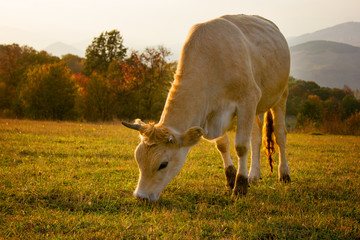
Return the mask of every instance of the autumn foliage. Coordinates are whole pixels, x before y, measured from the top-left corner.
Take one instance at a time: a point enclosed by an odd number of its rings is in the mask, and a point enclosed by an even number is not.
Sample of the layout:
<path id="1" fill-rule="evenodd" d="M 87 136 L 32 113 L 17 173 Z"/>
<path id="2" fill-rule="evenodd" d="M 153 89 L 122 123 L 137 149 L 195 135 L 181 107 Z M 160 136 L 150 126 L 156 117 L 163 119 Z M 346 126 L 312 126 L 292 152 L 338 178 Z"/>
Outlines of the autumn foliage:
<path id="1" fill-rule="evenodd" d="M 136 118 L 157 120 L 160 116 L 175 72 L 176 62 L 169 61 L 170 51 L 162 46 L 146 48 L 143 52 L 133 51 L 129 52 L 123 44 L 123 39 L 118 30 L 104 32 L 94 39 L 87 49 L 85 59 L 71 54 L 64 55 L 60 58 L 52 56 L 44 51 L 39 52 L 28 46 L 10 45 L 0 45 L 0 116 L 21 118 L 63 120 L 98 121 L 110 121 L 114 119 L 132 120 Z M 289 95 L 287 105 L 287 115 L 296 117 L 296 123 L 290 126 L 290 130 L 301 131 L 316 131 L 339 134 L 360 134 L 360 106 L 358 90 L 352 91 L 348 86 L 341 89 L 333 89 L 321 87 L 314 82 L 299 80 L 289 77 Z"/>
<path id="2" fill-rule="evenodd" d="M 71 117 L 75 102 L 76 91 L 76 87 L 75 83 L 71 77 L 71 72 L 69 68 L 67 68 L 63 62 L 56 62 L 58 63 L 38 65 L 31 67 L 26 74 L 26 80 L 19 89 L 19 99 L 22 105 L 25 115 L 37 119 L 48 119 L 57 120 L 55 119 L 63 120 Z"/>
<path id="3" fill-rule="evenodd" d="M 163 46 L 147 48 L 142 52 L 133 51 L 127 56 L 127 49 L 123 44 L 123 40 L 119 31 L 114 30 L 109 32 L 101 33 L 99 37 L 95 37 L 87 49 L 85 59 L 69 54 L 60 58 L 52 56 L 43 51 L 39 52 L 27 46 L 20 47 L 16 44 L 10 45 L 0 45 L 0 115 L 4 117 L 15 117 L 37 119 L 44 119 L 100 121 L 110 121 L 115 118 L 122 119 L 131 119 L 139 117 L 145 119 L 154 119 L 160 116 L 175 69 L 176 63 L 170 63 L 167 59 L 171 52 Z"/>
<path id="4" fill-rule="evenodd" d="M 356 99 L 354 93 L 350 88 L 346 86 L 342 89 L 333 88 L 333 89 L 321 87 L 313 82 L 298 80 L 290 77 L 289 82 L 289 95 L 287 103 L 287 113 L 296 117 L 296 123 L 295 127 L 297 131 L 311 132 L 312 131 L 336 134 L 353 134 L 360 135 L 360 101 Z"/>

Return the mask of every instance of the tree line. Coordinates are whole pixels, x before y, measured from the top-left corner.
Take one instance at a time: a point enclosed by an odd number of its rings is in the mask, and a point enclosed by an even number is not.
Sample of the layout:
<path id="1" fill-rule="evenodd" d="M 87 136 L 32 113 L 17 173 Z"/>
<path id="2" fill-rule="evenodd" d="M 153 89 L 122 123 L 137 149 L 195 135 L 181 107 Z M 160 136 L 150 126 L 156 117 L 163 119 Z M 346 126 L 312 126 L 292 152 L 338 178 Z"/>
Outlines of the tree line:
<path id="1" fill-rule="evenodd" d="M 87 47 L 85 58 L 69 54 L 65 55 L 60 58 L 51 55 L 44 51 L 37 51 L 30 47 L 16 44 L 6 45 L 0 45 L 0 116 L 5 117 L 58 120 L 103 121 L 110 121 L 115 118 L 131 120 L 138 117 L 144 119 L 159 119 L 176 69 L 176 63 L 168 60 L 171 53 L 168 49 L 162 46 L 146 48 L 143 52 L 129 51 L 123 44 L 123 39 L 118 30 L 114 30 L 109 32 L 105 32 L 94 38 L 91 44 Z M 299 80 L 289 77 L 289 95 L 287 105 L 287 114 L 295 117 L 296 123 L 294 127 L 298 130 L 316 130 L 333 133 L 360 134 L 360 103 L 355 96 L 358 92 L 354 92 L 346 86 L 342 89 L 333 89 L 321 87 L 313 82 Z"/>
<path id="2" fill-rule="evenodd" d="M 352 91 L 346 84 L 343 89 L 322 87 L 312 81 L 308 81 L 298 80 L 290 76 L 289 81 L 289 94 L 287 102 L 287 115 L 291 115 L 296 117 L 295 129 L 305 131 L 318 131 L 326 133 L 339 134 L 353 134 L 360 135 L 360 102 L 357 97 L 357 91 Z"/>
<path id="3" fill-rule="evenodd" d="M 16 44 L 8 45 L 0 45 L 0 114 L 4 117 L 11 117 L 37 119 L 64 120 L 107 121 L 114 118 L 125 119 L 131 119 L 138 117 L 145 119 L 156 119 L 160 114 L 175 72 L 176 63 L 168 61 L 171 52 L 163 46 L 145 48 L 144 52 L 134 51 L 128 52 L 119 31 L 114 30 L 109 32 L 102 33 L 92 41 L 86 50 L 86 55 L 84 59 L 71 54 L 65 55 L 60 58 L 52 56 L 43 50 L 39 52 L 28 46 L 20 46 Z"/>

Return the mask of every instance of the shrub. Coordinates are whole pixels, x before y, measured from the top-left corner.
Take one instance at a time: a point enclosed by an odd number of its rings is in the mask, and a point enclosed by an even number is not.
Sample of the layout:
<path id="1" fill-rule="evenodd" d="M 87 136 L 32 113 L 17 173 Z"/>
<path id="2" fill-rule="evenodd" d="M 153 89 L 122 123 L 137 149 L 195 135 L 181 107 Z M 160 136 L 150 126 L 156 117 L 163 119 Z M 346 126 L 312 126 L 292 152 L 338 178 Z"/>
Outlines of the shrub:
<path id="1" fill-rule="evenodd" d="M 323 108 L 322 103 L 319 97 L 315 95 L 310 95 L 307 100 L 301 105 L 299 113 L 297 117 L 297 123 L 296 123 L 298 127 L 304 126 L 304 125 L 309 123 L 310 122 L 315 124 L 315 127 L 318 127 L 322 121 Z"/>
<path id="2" fill-rule="evenodd" d="M 347 134 L 356 135 L 360 135 L 360 112 L 358 112 L 354 114 L 347 119 L 345 120 L 344 124 L 346 127 L 346 132 Z"/>
<path id="3" fill-rule="evenodd" d="M 115 99 L 111 90 L 109 81 L 105 79 L 102 75 L 93 72 L 89 79 L 87 83 L 86 89 L 85 102 L 85 118 L 90 121 L 108 121 L 113 119 L 115 102 Z"/>
<path id="4" fill-rule="evenodd" d="M 71 73 L 70 69 L 66 67 L 64 63 L 58 61 L 58 63 L 39 65 L 31 67 L 27 73 L 25 81 L 20 90 L 19 95 L 20 105 L 24 112 L 26 117 L 37 119 L 45 119 L 60 120 L 72 118 L 76 94 L 77 93 L 75 83 L 71 77 Z"/>

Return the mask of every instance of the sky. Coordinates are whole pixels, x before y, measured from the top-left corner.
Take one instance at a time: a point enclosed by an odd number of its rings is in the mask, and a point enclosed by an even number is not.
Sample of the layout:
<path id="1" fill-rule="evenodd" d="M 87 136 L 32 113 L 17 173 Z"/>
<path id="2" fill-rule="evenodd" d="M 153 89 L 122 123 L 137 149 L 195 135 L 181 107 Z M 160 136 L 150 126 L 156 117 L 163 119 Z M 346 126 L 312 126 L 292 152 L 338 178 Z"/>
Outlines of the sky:
<path id="1" fill-rule="evenodd" d="M 85 0 L 0 0 L 0 44 L 7 44 L 15 42 L 21 45 L 28 45 L 40 50 L 55 42 L 62 42 L 81 48 L 86 48 L 91 42 L 93 38 L 99 36 L 103 32 L 118 29 L 123 37 L 125 46 L 131 49 L 142 50 L 147 46 L 156 46 L 161 44 L 169 48 L 175 55 L 179 54 L 182 45 L 191 26 L 226 14 L 249 14 L 260 15 L 275 22 L 286 37 L 297 36 L 349 21 L 360 21 L 360 0 L 211 0 Z"/>

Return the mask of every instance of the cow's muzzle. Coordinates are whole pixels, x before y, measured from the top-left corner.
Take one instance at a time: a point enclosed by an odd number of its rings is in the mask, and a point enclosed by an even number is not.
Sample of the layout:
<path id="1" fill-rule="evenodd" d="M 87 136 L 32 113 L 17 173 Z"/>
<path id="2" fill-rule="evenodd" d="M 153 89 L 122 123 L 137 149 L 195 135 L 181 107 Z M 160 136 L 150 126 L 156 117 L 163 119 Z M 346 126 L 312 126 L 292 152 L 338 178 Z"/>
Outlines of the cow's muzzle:
<path id="1" fill-rule="evenodd" d="M 140 200 L 147 200 L 152 202 L 156 202 L 159 199 L 160 195 L 160 194 L 153 193 L 149 194 L 141 192 L 142 191 L 135 191 L 134 194 L 135 198 L 139 199 Z"/>

